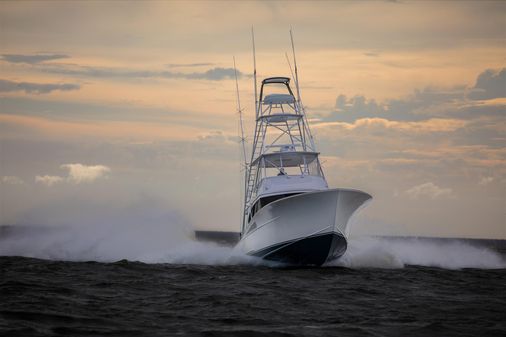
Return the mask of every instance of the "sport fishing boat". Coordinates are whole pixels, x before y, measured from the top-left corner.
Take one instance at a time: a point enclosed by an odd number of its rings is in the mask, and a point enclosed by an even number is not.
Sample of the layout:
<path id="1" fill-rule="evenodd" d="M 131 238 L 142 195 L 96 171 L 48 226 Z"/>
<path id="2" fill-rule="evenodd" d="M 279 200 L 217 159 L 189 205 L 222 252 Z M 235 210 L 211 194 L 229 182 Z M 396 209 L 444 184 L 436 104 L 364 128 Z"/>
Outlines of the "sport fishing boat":
<path id="1" fill-rule="evenodd" d="M 257 93 L 256 66 L 254 37 L 253 41 L 255 96 L 255 119 L 256 123 L 250 160 L 246 163 L 246 151 L 244 145 L 244 133 L 242 137 L 245 165 L 243 216 L 239 242 L 235 248 L 249 255 L 293 265 L 314 265 L 318 266 L 343 255 L 347 247 L 348 224 L 351 216 L 372 197 L 368 194 L 359 190 L 336 188 L 329 188 L 317 152 L 300 96 L 293 38 L 291 32 L 296 94 L 292 90 L 289 77 L 266 77 L 261 83 L 259 96 Z M 242 130 L 242 118 L 239 98 L 238 94 L 238 107 Z"/>

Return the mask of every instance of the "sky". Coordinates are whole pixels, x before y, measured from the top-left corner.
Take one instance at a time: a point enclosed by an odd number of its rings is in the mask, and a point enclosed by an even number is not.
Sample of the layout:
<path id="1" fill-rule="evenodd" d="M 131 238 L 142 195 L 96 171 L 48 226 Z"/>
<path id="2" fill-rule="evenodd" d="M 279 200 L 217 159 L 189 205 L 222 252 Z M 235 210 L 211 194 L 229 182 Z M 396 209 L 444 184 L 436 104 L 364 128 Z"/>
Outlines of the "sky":
<path id="1" fill-rule="evenodd" d="M 255 31 L 258 77 L 291 76 L 284 54 L 290 51 L 289 29 L 293 29 L 303 99 L 330 187 L 357 188 L 372 194 L 374 200 L 355 217 L 351 235 L 404 235 L 506 239 L 506 1 L 467 1 L 311 1 L 183 1 L 70 1 L 1 1 L 0 6 L 0 225 L 87 226 L 113 222 L 142 224 L 182 222 L 193 228 L 212 230 L 238 230 L 241 217 L 241 170 L 233 60 L 236 59 L 246 132 L 250 141 L 253 129 L 253 64 L 251 48 L 251 26 Z"/>

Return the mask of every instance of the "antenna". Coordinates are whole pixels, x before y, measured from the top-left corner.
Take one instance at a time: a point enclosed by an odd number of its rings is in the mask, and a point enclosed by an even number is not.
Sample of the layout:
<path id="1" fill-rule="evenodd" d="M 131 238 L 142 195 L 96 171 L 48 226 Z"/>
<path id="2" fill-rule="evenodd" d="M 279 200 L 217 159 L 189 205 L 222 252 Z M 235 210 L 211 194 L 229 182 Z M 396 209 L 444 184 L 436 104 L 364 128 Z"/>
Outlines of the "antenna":
<path id="1" fill-rule="evenodd" d="M 253 25 L 251 29 L 252 39 L 253 52 L 254 70 L 254 77 L 253 75 L 254 80 L 254 84 L 255 104 L 255 112 L 257 118 L 258 116 L 258 109 L 257 82 L 257 78 L 256 61 L 256 57 L 255 42 Z"/>
<path id="2" fill-rule="evenodd" d="M 240 98 L 237 73 L 236 67 L 235 56 L 233 58 L 234 68 L 234 72 L 236 85 L 237 101 L 237 110 L 239 115 L 240 137 L 240 141 L 242 145 L 244 163 L 245 167 L 247 166 L 246 153 L 245 144 L 245 140 L 243 124 L 243 119 L 241 106 L 240 102 Z"/>

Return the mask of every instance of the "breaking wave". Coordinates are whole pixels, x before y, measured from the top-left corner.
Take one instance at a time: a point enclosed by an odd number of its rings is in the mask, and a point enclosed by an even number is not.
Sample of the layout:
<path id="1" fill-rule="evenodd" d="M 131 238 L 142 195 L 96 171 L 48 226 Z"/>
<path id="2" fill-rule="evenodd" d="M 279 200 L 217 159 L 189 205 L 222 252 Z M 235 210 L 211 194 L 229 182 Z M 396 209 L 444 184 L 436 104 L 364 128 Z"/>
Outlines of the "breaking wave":
<path id="1" fill-rule="evenodd" d="M 183 225 L 155 225 L 141 226 L 116 224 L 116 225 L 40 228 L 36 226 L 14 228 L 0 236 L 0 255 L 30 257 L 53 260 L 113 262 L 123 260 L 138 261 L 148 263 L 195 264 L 208 265 L 274 265 L 255 258 L 240 254 L 231 247 L 193 240 L 193 231 Z M 342 258 L 325 265 L 329 267 L 366 268 L 402 268 L 407 265 L 435 267 L 450 269 L 472 268 L 489 269 L 506 268 L 506 262 L 501 255 L 489 249 L 457 240 L 444 241 L 410 238 L 396 239 L 372 237 L 356 237 L 349 240 L 348 250 Z"/>
<path id="2" fill-rule="evenodd" d="M 113 262 L 121 260 L 137 261 L 147 263 L 198 264 L 202 265 L 265 264 L 260 259 L 237 253 L 231 246 L 224 246 L 209 242 L 201 242 L 194 239 L 193 230 L 184 224 L 176 223 L 171 226 L 154 224 L 139 226 L 131 224 L 121 224 L 44 227 L 40 226 L 15 226 L 0 228 L 0 256 L 21 256 L 51 260 Z"/>

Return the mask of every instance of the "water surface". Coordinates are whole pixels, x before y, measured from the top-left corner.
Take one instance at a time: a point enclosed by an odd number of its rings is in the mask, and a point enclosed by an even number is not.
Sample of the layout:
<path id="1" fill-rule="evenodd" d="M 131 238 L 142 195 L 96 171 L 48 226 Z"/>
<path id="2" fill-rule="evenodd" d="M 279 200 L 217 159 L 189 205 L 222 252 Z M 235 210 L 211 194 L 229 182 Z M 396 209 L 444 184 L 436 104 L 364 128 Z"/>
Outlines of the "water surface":
<path id="1" fill-rule="evenodd" d="M 353 268 L 339 267 L 307 268 L 288 268 L 246 264 L 216 265 L 129 262 L 125 260 L 113 263 L 53 261 L 20 257 L 0 257 L 0 335 L 7 336 L 170 336 L 174 335 L 217 336 L 504 336 L 506 332 L 504 317 L 506 305 L 506 269 L 449 269 L 421 266 L 405 266 L 401 268 Z"/>

